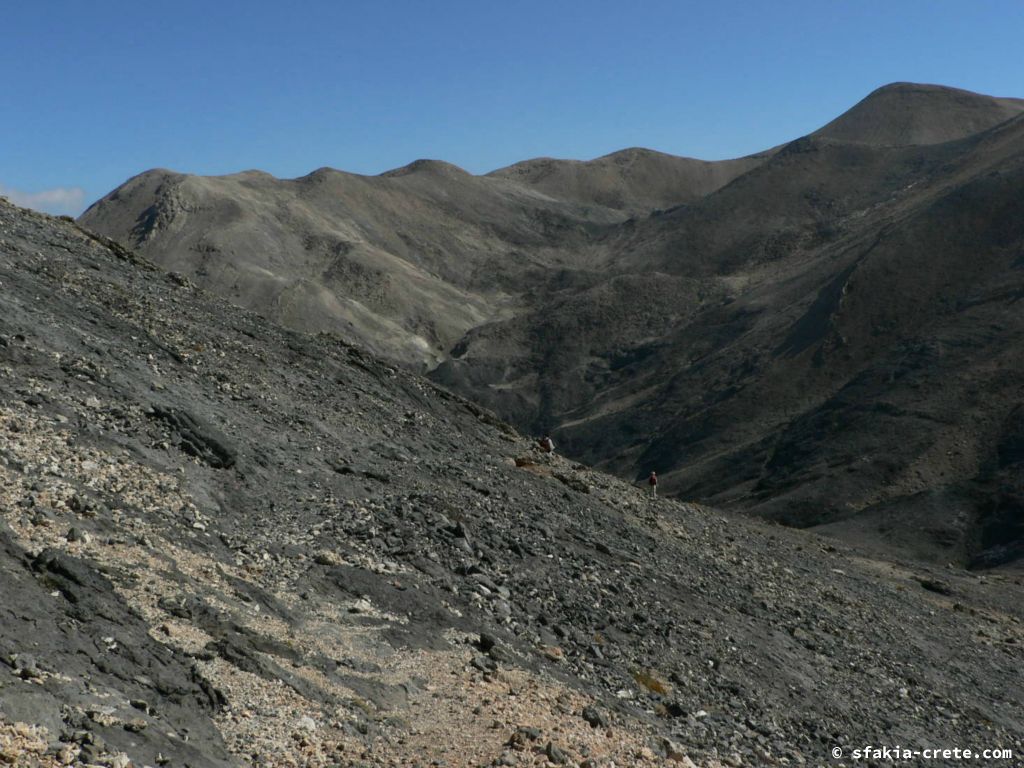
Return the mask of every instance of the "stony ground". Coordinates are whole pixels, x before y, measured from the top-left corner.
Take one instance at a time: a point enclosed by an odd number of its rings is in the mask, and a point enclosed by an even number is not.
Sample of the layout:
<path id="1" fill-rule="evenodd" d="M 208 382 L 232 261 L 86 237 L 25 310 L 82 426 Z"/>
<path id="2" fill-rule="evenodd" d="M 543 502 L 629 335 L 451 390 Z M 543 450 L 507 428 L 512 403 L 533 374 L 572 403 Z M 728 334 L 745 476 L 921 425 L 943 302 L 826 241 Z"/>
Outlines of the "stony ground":
<path id="1" fill-rule="evenodd" d="M 843 544 L 648 495 L 560 457 L 549 457 L 484 411 L 332 338 L 287 333 L 64 222 L 0 203 L 0 666 L 0 765 L 275 766 L 697 765 L 702 766 L 838 765 L 829 750 L 866 744 L 1024 749 L 1022 584 L 1016 576 L 879 561 Z"/>

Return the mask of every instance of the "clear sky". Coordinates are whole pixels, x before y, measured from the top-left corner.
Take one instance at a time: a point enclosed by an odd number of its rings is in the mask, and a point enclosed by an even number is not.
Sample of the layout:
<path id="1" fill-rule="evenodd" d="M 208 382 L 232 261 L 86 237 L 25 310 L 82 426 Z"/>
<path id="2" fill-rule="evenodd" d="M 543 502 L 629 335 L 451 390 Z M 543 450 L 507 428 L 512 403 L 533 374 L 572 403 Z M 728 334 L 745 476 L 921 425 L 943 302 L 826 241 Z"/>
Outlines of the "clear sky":
<path id="1" fill-rule="evenodd" d="M 298 177 L 324 165 L 370 175 L 425 157 L 448 160 L 478 174 L 534 156 L 590 158 L 632 145 L 711 160 L 745 154 L 807 134 L 881 85 L 898 80 L 946 84 L 995 95 L 1024 97 L 1024 3 L 1019 0 L 707 0 L 703 2 L 645 0 L 180 0 L 164 3 L 118 0 L 5 2 L 0 32 L 0 194 L 41 209 L 74 214 L 134 174 L 156 166 L 209 175 L 259 168 L 282 177 Z"/>

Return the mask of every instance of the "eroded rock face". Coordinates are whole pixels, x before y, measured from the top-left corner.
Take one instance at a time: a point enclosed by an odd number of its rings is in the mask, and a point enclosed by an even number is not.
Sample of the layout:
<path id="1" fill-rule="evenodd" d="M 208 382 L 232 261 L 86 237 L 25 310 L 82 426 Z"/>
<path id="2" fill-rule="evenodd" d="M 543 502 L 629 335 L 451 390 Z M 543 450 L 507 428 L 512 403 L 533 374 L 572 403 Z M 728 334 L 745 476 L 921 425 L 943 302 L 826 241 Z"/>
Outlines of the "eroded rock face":
<path id="1" fill-rule="evenodd" d="M 153 405 L 150 410 L 152 417 L 166 423 L 177 436 L 179 449 L 216 469 L 227 469 L 235 464 L 236 456 L 234 449 L 230 447 L 225 437 L 216 429 L 202 422 L 184 410 Z"/>
<path id="2" fill-rule="evenodd" d="M 886 563 L 816 537 L 650 496 L 614 478 L 535 447 L 481 408 L 335 339 L 290 333 L 90 237 L 71 224 L 0 203 L 0 661 L 0 747 L 97 764 L 380 765 L 443 761 L 450 765 L 610 764 L 818 764 L 834 744 L 899 742 L 997 745 L 1022 750 L 1022 688 L 1005 672 L 1022 645 L 1020 585 L 1009 578 Z M 216 443 L 234 459 L 216 466 L 202 448 Z"/>

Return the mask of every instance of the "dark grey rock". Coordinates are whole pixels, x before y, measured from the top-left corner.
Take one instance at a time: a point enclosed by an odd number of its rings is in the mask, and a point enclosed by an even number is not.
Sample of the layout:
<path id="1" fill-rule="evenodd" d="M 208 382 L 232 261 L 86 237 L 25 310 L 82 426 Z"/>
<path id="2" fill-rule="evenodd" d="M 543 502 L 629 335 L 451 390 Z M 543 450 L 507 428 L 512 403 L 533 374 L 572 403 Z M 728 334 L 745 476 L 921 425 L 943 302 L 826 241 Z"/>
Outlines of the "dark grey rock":
<path id="1" fill-rule="evenodd" d="M 606 715 L 595 707 L 588 706 L 583 709 L 581 713 L 582 718 L 590 725 L 595 728 L 602 727 L 606 727 L 609 725 Z"/>
<path id="2" fill-rule="evenodd" d="M 563 764 L 567 763 L 569 758 L 563 750 L 552 742 L 549 741 L 545 749 L 545 753 L 551 762 L 557 764 Z"/>

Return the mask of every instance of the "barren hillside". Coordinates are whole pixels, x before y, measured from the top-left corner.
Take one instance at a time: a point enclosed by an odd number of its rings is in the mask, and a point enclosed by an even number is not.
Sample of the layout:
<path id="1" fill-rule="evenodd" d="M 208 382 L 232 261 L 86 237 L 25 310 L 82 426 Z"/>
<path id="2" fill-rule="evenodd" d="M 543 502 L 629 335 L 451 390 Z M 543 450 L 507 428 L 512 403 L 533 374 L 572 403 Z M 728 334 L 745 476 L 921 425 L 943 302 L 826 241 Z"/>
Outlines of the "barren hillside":
<path id="1" fill-rule="evenodd" d="M 329 335 L 309 336 L 282 329 L 72 224 L 0 203 L 0 662 L 11 672 L 0 680 L 0 756 L 14 765 L 366 766 L 627 765 L 764 766 L 831 763 L 831 751 L 875 743 L 1024 750 L 1018 668 L 1023 641 L 1019 579 L 875 561 L 859 548 L 649 495 L 560 456 L 547 456 L 488 413 Z"/>
<path id="2" fill-rule="evenodd" d="M 280 180 L 259 171 L 207 178 L 158 170 L 139 175 L 92 206 L 80 219 L 84 225 L 140 250 L 165 268 L 182 272 L 234 302 L 293 328 L 313 332 L 330 330 L 411 367 L 433 366 L 472 327 L 510 314 L 522 305 L 519 287 L 555 270 L 578 264 L 577 252 L 592 230 L 622 219 L 617 211 L 556 201 L 508 181 L 472 176 L 451 165 L 434 161 L 421 161 L 374 178 L 324 168 L 300 179 Z"/>
<path id="3" fill-rule="evenodd" d="M 630 479 L 661 471 L 667 492 L 801 526 L 820 526 L 843 539 L 937 562 L 986 567 L 1018 561 L 1024 551 L 1017 443 L 1022 339 L 1019 313 L 1024 102 L 936 86 L 897 83 L 877 90 L 827 126 L 769 152 L 724 163 L 705 163 L 643 150 L 627 150 L 588 162 L 533 160 L 478 178 L 444 163 L 426 160 L 373 179 L 325 170 L 289 182 L 254 173 L 210 179 L 151 171 L 110 194 L 86 213 L 83 222 L 242 305 L 301 330 L 326 330 L 420 370 L 530 432 L 550 431 L 569 454 Z"/>

